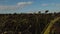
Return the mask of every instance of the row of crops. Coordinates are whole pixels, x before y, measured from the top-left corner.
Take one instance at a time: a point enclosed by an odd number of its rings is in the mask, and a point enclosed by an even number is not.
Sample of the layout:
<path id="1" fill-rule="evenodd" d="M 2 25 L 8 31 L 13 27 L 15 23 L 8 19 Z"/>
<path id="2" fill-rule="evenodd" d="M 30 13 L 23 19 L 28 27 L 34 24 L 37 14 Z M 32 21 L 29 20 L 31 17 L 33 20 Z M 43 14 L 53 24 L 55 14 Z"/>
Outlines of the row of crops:
<path id="1" fill-rule="evenodd" d="M 58 13 L 54 14 L 50 13 L 52 14 L 0 14 L 0 34 L 41 34 L 41 33 L 47 24 L 50 23 L 51 20 L 55 19 L 55 18 L 60 16 L 60 14 Z"/>

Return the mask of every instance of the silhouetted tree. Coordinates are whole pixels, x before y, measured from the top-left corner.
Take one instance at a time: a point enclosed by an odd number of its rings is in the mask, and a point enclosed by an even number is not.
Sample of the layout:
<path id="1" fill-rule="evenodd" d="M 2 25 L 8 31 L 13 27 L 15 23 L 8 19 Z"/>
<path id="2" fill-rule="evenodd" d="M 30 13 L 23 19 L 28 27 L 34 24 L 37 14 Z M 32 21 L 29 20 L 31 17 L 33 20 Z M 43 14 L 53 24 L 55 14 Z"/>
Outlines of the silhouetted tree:
<path id="1" fill-rule="evenodd" d="M 45 14 L 49 12 L 49 10 L 47 10 L 46 9 Z"/>
<path id="2" fill-rule="evenodd" d="M 53 13 L 56 14 L 56 12 Z"/>
<path id="3" fill-rule="evenodd" d="M 41 14 L 41 11 L 38 11 L 38 14 Z"/>

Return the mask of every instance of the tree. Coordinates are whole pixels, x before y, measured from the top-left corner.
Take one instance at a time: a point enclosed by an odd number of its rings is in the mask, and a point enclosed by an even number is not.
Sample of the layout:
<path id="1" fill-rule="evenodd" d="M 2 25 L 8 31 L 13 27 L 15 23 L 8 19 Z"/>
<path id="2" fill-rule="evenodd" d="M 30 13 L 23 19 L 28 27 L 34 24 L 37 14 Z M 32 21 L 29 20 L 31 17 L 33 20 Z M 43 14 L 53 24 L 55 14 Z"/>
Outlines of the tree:
<path id="1" fill-rule="evenodd" d="M 45 14 L 49 12 L 49 10 L 47 10 L 46 9 Z"/>
<path id="2" fill-rule="evenodd" d="M 41 11 L 38 11 L 38 14 L 41 14 Z"/>

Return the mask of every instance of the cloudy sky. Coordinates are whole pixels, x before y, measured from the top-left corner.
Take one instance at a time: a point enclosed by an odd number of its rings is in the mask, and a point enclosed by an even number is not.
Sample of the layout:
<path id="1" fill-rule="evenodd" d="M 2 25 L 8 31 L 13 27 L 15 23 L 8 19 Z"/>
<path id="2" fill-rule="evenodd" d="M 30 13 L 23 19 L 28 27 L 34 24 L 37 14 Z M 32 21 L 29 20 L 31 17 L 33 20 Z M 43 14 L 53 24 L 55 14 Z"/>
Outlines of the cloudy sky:
<path id="1" fill-rule="evenodd" d="M 60 10 L 60 0 L 0 0 L 0 13 L 28 13 L 40 11 L 43 12 L 46 10 L 49 10 L 51 12 L 59 12 Z"/>

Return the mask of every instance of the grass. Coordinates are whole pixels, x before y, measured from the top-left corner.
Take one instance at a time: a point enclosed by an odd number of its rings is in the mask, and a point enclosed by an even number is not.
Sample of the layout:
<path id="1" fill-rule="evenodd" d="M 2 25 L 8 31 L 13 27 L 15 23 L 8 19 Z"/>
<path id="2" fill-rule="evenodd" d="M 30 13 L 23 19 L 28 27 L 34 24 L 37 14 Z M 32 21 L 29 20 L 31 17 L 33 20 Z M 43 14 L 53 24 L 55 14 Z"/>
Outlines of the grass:
<path id="1" fill-rule="evenodd" d="M 54 23 L 60 19 L 60 17 L 58 17 L 53 20 L 51 20 L 51 21 L 48 26 L 48 27 L 43 30 L 41 34 L 49 34 L 50 30 L 50 29 L 53 25 Z"/>

